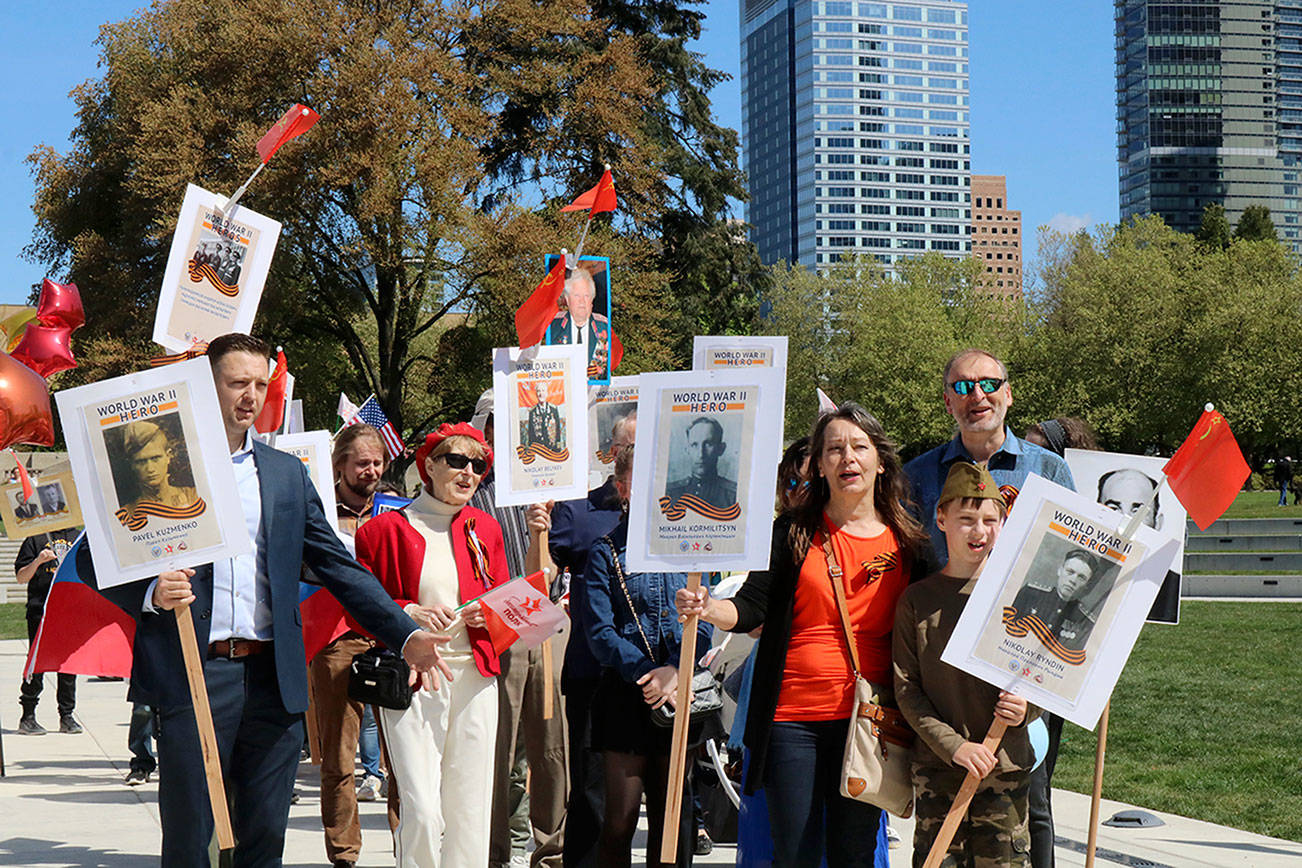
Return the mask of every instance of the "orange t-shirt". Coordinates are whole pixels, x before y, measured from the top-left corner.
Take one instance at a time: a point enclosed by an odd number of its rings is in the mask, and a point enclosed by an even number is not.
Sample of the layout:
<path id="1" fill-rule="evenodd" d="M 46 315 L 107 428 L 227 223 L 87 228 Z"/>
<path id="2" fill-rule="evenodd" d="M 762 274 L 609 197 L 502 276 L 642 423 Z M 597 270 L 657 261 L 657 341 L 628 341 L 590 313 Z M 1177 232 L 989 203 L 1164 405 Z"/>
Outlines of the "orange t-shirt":
<path id="1" fill-rule="evenodd" d="M 825 530 L 819 530 L 811 544 L 797 579 L 791 634 L 775 717 L 775 721 L 816 721 L 848 718 L 852 712 L 854 692 L 853 670 L 822 546 Z M 832 534 L 833 551 L 842 568 L 849 614 L 860 660 L 861 675 L 874 682 L 891 681 L 891 638 L 896 602 L 908 583 L 908 565 L 890 528 L 872 537 L 858 537 L 840 529 Z"/>

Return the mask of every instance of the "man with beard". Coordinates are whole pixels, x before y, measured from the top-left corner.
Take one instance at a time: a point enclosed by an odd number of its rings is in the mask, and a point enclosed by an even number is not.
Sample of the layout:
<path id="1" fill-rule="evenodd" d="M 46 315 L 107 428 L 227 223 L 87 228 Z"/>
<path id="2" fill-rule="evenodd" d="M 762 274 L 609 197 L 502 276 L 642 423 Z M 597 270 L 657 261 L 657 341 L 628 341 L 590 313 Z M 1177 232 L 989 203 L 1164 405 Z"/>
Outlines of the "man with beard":
<path id="1" fill-rule="evenodd" d="M 347 696 L 348 674 L 354 656 L 371 648 L 374 642 L 351 629 L 328 645 L 312 659 L 310 667 L 314 705 L 322 750 L 321 773 L 321 812 L 327 855 L 333 866 L 352 866 L 359 860 L 362 839 L 358 806 L 358 791 L 354 785 L 354 761 L 362 730 L 365 707 Z M 336 438 L 332 453 L 339 530 L 351 538 L 371 516 L 374 495 L 388 464 L 387 452 L 378 429 L 360 422 L 342 430 Z M 375 799 L 379 785 L 377 756 L 362 783 L 363 798 Z"/>

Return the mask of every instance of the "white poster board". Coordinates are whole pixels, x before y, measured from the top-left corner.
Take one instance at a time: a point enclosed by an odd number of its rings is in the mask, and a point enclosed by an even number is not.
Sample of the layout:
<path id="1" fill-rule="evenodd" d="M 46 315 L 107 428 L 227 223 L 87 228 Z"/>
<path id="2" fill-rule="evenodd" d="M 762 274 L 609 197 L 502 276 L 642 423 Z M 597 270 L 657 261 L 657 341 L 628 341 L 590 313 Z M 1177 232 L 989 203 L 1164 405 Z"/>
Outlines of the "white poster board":
<path id="1" fill-rule="evenodd" d="M 281 223 L 237 205 L 228 217 L 221 216 L 227 198 L 191 184 L 187 186 L 167 262 L 154 325 L 153 340 L 173 353 L 189 350 L 195 343 L 233 332 L 248 333 L 252 326 L 281 229 Z"/>
<path id="2" fill-rule="evenodd" d="M 1088 729 L 1093 728 L 1108 700 L 1180 543 L 1143 525 L 1129 542 L 1120 537 L 1121 516 L 1088 498 L 1033 474 L 1027 480 L 942 655 L 943 661 Z"/>
<path id="3" fill-rule="evenodd" d="M 785 377 L 779 368 L 756 367 L 749 369 L 640 374 L 627 562 L 629 570 L 712 571 L 761 569 L 768 568 L 777 467 L 780 456 L 785 397 Z"/>
<path id="4" fill-rule="evenodd" d="M 99 586 L 108 587 L 172 570 L 229 558 L 252 552 L 208 359 L 200 358 L 57 392 L 55 396 L 78 491 Z"/>
<path id="5" fill-rule="evenodd" d="M 746 369 L 756 367 L 775 367 L 785 372 L 787 367 L 788 341 L 787 336 L 695 336 L 693 343 L 693 370 Z"/>
<path id="6" fill-rule="evenodd" d="M 493 378 L 495 415 L 494 450 L 498 470 L 495 477 L 496 506 L 523 505 L 551 500 L 571 500 L 586 497 L 588 477 L 587 349 L 583 344 L 494 349 Z"/>
<path id="7" fill-rule="evenodd" d="M 1179 544 L 1175 561 L 1166 576 L 1147 618 L 1149 622 L 1178 624 L 1187 518 L 1187 512 L 1164 481 L 1163 467 L 1169 459 L 1165 458 L 1077 449 L 1066 449 L 1065 457 L 1079 492 L 1114 510 L 1133 515 L 1151 493 L 1154 486 L 1161 484 L 1154 510 L 1150 514 L 1147 525 L 1162 534 L 1177 539 Z"/>
<path id="8" fill-rule="evenodd" d="M 636 412 L 638 388 L 638 376 L 622 376 L 611 378 L 610 384 L 590 386 L 588 395 L 589 457 L 588 489 L 599 488 L 614 471 L 614 456 L 611 451 L 612 431 L 615 422 Z"/>
<path id="9" fill-rule="evenodd" d="M 339 530 L 332 461 L 332 442 L 330 432 L 321 430 L 307 432 L 279 435 L 274 438 L 274 448 L 292 454 L 303 462 L 322 501 L 326 519 L 338 535 Z"/>

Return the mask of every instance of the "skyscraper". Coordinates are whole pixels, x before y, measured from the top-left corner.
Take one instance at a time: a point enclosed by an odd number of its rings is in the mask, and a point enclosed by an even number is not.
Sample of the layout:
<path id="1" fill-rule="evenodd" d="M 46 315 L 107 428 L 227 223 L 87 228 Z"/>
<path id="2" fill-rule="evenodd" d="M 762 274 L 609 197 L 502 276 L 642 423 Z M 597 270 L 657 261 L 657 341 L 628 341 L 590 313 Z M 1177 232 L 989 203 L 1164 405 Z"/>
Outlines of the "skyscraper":
<path id="1" fill-rule="evenodd" d="M 901 0 L 897 2 L 852 2 L 848 0 L 741 0 L 742 143 L 751 196 L 746 215 L 764 262 L 784 260 L 818 268 L 855 254 L 872 255 L 885 264 L 929 250 L 960 257 L 970 253 L 971 208 L 969 146 L 967 4 L 950 0 Z"/>
<path id="2" fill-rule="evenodd" d="M 1250 204 L 1267 206 L 1282 240 L 1299 247 L 1298 173 L 1302 151 L 1302 0 L 1114 0 L 1118 147 L 1121 217 L 1157 213 L 1176 230 L 1195 232 L 1207 204 L 1222 204 L 1233 224 Z"/>
<path id="3" fill-rule="evenodd" d="M 1021 211 L 1008 208 L 1005 176 L 983 175 L 971 175 L 971 189 L 973 200 L 973 256 L 984 260 L 986 269 L 981 284 L 996 295 L 1020 300 L 1022 292 L 1022 231 Z"/>

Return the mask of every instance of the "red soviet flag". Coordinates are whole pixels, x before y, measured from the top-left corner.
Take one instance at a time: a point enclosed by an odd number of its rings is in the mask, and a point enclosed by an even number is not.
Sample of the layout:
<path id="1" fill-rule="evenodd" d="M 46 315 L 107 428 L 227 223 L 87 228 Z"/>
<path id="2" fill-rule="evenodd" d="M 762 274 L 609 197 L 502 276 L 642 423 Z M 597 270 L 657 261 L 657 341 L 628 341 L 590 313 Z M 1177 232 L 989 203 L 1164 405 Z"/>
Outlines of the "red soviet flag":
<path id="1" fill-rule="evenodd" d="M 277 150 L 284 144 L 309 130 L 319 119 L 319 114 L 306 106 L 297 103 L 286 112 L 257 143 L 256 147 L 263 164 L 267 163 Z"/>
<path id="2" fill-rule="evenodd" d="M 255 428 L 259 433 L 266 434 L 278 431 L 284 420 L 285 401 L 287 381 L 287 362 L 283 350 L 278 350 L 276 364 L 268 386 L 264 406 L 255 421 Z"/>
<path id="3" fill-rule="evenodd" d="M 541 343 L 547 328 L 559 311 L 559 299 L 564 287 L 565 275 L 565 256 L 559 256 L 555 264 L 517 311 L 515 315 L 515 322 L 519 343 L 521 349 Z"/>
<path id="4" fill-rule="evenodd" d="M 561 213 L 585 210 L 589 210 L 590 215 L 617 210 L 617 198 L 611 170 L 606 169 L 597 185 L 584 192 L 569 205 L 562 208 Z"/>
<path id="5" fill-rule="evenodd" d="M 1240 450 L 1227 422 L 1220 413 L 1213 410 L 1204 412 L 1191 433 L 1163 468 L 1170 487 L 1200 530 L 1205 530 L 1228 509 L 1250 474 L 1250 469 Z"/>
<path id="6" fill-rule="evenodd" d="M 29 474 L 21 461 L 11 448 L 8 453 L 15 459 L 17 477 L 21 483 L 22 495 L 21 502 L 26 502 L 31 499 L 34 493 L 34 489 Z"/>

